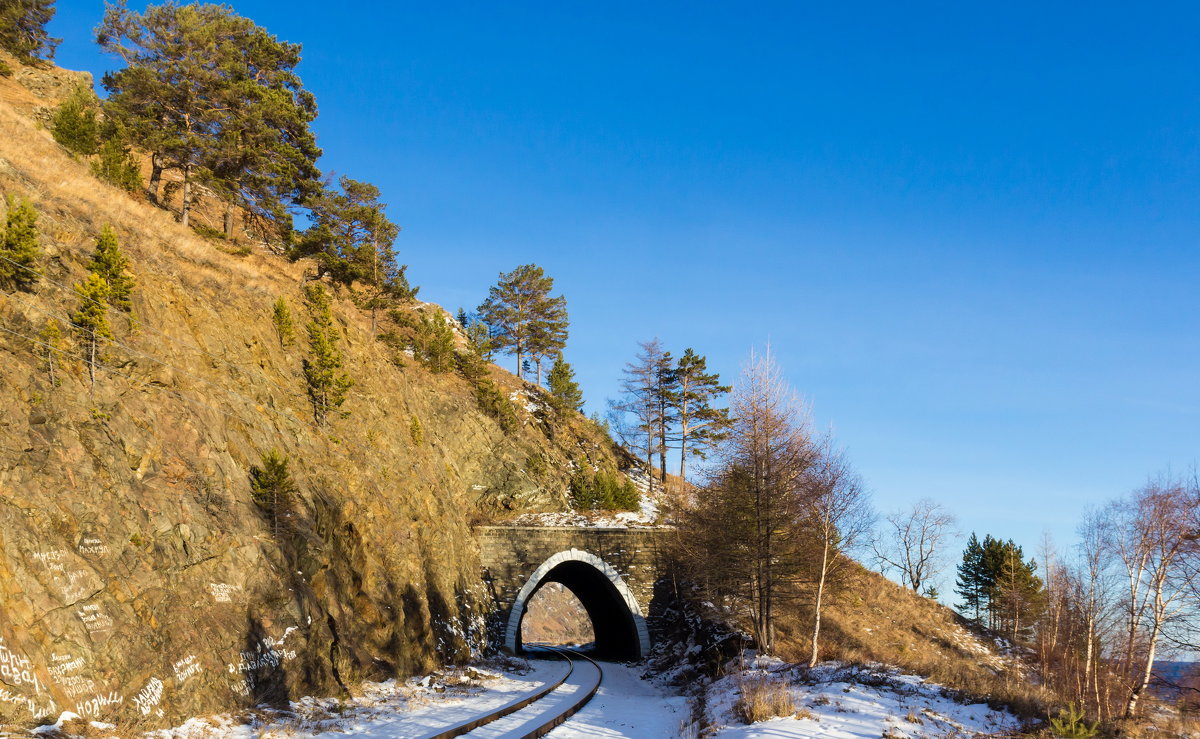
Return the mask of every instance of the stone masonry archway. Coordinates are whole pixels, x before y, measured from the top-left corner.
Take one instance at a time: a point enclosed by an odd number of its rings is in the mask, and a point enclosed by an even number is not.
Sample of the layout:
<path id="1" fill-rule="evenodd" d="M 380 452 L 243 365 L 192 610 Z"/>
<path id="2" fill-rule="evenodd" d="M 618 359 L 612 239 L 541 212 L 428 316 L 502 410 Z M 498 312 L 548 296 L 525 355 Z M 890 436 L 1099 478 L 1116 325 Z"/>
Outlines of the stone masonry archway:
<path id="1" fill-rule="evenodd" d="M 671 529 L 650 527 L 640 528 L 494 525 L 475 528 L 483 571 L 482 578 L 495 602 L 488 629 L 493 647 L 513 654 L 521 649 L 520 625 L 532 596 L 547 582 L 558 582 L 571 591 L 587 611 L 595 634 L 597 651 L 603 656 L 619 659 L 636 659 L 646 656 L 657 631 L 658 620 L 671 596 L 663 555 Z"/>
<path id="2" fill-rule="evenodd" d="M 598 556 L 582 550 L 572 549 L 553 554 L 535 570 L 518 593 L 510 612 L 504 636 L 504 649 L 510 653 L 518 653 L 521 648 L 521 624 L 529 599 L 547 582 L 559 582 L 580 600 L 592 623 L 598 653 L 635 660 L 646 655 L 651 647 L 644 614 L 633 593 L 617 571 Z"/>

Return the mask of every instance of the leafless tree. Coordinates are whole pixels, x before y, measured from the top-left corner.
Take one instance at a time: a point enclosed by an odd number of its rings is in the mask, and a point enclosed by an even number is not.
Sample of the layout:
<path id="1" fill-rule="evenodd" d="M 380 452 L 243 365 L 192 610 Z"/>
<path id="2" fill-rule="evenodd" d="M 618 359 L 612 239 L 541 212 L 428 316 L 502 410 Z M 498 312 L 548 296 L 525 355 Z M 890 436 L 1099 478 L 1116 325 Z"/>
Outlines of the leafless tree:
<path id="1" fill-rule="evenodd" d="M 819 454 L 806 475 L 808 488 L 806 496 L 807 519 L 816 538 L 812 559 L 812 570 L 815 583 L 813 595 L 813 620 L 809 666 L 817 665 L 822 611 L 827 583 L 837 569 L 848 562 L 845 552 L 854 548 L 862 537 L 871 531 L 872 514 L 859 476 L 852 471 L 842 452 L 834 448 L 828 436 L 821 445 Z"/>
<path id="2" fill-rule="evenodd" d="M 1102 686 L 1106 681 L 1108 668 L 1102 652 L 1102 638 L 1113 605 L 1111 569 L 1109 565 L 1111 521 L 1103 511 L 1088 511 L 1078 529 L 1079 585 L 1078 609 L 1083 621 L 1084 637 L 1084 666 L 1080 699 L 1082 705 L 1092 705 L 1097 716 L 1106 718 L 1108 702 L 1102 698 Z"/>
<path id="3" fill-rule="evenodd" d="M 886 516 L 872 540 L 872 548 L 877 562 L 882 569 L 896 571 L 903 584 L 918 592 L 941 573 L 945 564 L 942 558 L 942 547 L 954 533 L 955 517 L 941 505 L 930 499 L 926 498 L 915 503 L 909 509 L 896 511 Z"/>
<path id="4" fill-rule="evenodd" d="M 1136 713 L 1139 700 L 1149 684 L 1159 644 L 1171 621 L 1187 612 L 1192 605 L 1189 598 L 1197 586 L 1197 569 L 1192 565 L 1199 554 L 1196 523 L 1196 507 L 1200 500 L 1195 484 L 1164 478 L 1147 484 L 1128 499 L 1117 503 L 1111 510 L 1113 526 L 1110 540 L 1128 584 L 1124 608 L 1127 629 L 1124 664 L 1131 681 L 1124 709 L 1125 718 L 1132 718 Z"/>

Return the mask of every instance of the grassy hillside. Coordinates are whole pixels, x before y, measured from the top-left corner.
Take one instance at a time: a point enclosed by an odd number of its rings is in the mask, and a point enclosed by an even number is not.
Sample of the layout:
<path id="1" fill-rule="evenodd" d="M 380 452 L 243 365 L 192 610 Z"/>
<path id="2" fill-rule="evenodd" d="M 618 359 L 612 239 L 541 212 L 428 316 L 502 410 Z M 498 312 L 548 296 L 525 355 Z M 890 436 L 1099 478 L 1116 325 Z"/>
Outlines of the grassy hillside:
<path id="1" fill-rule="evenodd" d="M 353 387 L 341 415 L 323 429 L 315 425 L 302 378 L 305 263 L 291 264 L 260 248 L 205 239 L 177 225 L 172 215 L 101 182 L 53 141 L 42 122 L 48 110 L 80 77 L 60 70 L 25 68 L 0 81 L 0 194 L 32 199 L 40 215 L 43 277 L 32 292 L 0 292 L 0 665 L 0 723 L 24 725 L 62 710 L 127 726 L 166 726 L 186 716 L 308 693 L 334 693 L 354 681 L 422 670 L 480 647 L 485 604 L 469 522 L 509 511 L 551 510 L 563 507 L 573 464 L 616 468 L 611 440 L 582 416 L 558 417 L 539 401 L 536 390 L 493 366 L 486 370 L 515 409 L 517 424 L 507 430 L 480 406 L 473 384 L 455 373 L 436 374 L 371 334 L 369 317 L 336 292 L 333 310 Z M 71 340 L 56 354 L 60 384 L 51 384 L 40 334 L 51 319 L 65 328 L 79 300 L 70 287 L 82 279 L 97 235 L 104 225 L 114 226 L 135 276 L 133 321 L 113 315 L 115 341 L 105 348 L 94 388 Z M 287 456 L 300 495 L 280 527 L 250 497 L 249 472 L 273 448 Z M 297 319 L 297 341 L 284 347 L 271 321 L 272 305 L 282 295 Z"/>
<path id="2" fill-rule="evenodd" d="M 1005 654 L 999 643 L 972 629 L 952 610 L 855 563 L 848 564 L 840 588 L 823 615 L 821 658 L 859 664 L 888 664 L 975 697 L 995 701 L 1027 716 L 1042 715 L 1052 695 L 1029 683 L 1020 661 Z M 781 621 L 780 633 L 781 657 L 790 661 L 804 662 L 808 656 L 811 615 L 803 606 L 791 609 Z"/>

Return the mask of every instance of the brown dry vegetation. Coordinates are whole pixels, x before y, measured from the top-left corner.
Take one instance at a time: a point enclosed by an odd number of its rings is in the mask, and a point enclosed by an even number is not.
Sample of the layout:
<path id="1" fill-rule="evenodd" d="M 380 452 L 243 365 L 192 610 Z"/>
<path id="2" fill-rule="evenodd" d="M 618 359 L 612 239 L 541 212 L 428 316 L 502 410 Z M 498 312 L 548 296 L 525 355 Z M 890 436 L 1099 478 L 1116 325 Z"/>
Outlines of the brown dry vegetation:
<path id="1" fill-rule="evenodd" d="M 796 715 L 796 709 L 786 682 L 763 675 L 745 677 L 739 682 L 738 689 L 739 694 L 732 707 L 733 714 L 748 724 L 777 717 L 787 717 Z"/>
<path id="2" fill-rule="evenodd" d="M 895 666 L 971 696 L 1009 707 L 1023 717 L 1045 716 L 1047 707 L 1055 703 L 1052 695 L 1028 681 L 1021 663 L 999 654 L 981 636 L 968 629 L 963 619 L 955 612 L 855 563 L 845 570 L 835 598 L 829 604 L 823 618 L 822 659 L 861 664 L 875 663 Z M 796 607 L 781 618 L 779 644 L 782 658 L 792 661 L 804 661 L 807 656 L 810 617 L 803 607 Z"/>

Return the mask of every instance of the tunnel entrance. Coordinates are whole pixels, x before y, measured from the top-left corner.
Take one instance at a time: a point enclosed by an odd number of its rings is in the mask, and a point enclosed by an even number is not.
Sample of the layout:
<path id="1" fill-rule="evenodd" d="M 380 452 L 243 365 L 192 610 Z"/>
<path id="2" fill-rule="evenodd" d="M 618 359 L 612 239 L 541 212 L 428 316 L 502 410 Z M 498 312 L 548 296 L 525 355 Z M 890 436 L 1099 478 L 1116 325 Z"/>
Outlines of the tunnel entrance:
<path id="1" fill-rule="evenodd" d="M 627 584 L 613 568 L 593 554 L 578 550 L 570 550 L 553 555 L 536 570 L 519 592 L 510 614 L 505 636 L 505 647 L 511 653 L 521 653 L 521 627 L 529 600 L 548 583 L 559 583 L 577 597 L 590 619 L 595 639 L 595 651 L 598 656 L 613 659 L 639 659 L 649 651 L 649 638 L 643 614 Z"/>

